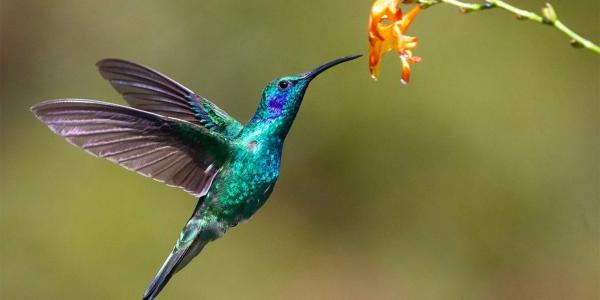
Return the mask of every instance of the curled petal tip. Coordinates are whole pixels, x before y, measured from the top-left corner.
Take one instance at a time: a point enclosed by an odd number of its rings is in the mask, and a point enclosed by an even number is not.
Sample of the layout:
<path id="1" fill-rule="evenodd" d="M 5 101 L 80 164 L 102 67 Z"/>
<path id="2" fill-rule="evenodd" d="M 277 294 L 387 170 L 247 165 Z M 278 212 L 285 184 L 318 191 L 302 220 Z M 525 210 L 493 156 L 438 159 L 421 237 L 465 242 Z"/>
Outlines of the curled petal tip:
<path id="1" fill-rule="evenodd" d="M 417 63 L 421 62 L 422 58 L 418 56 L 412 56 L 408 58 L 408 61 L 411 63 Z"/>

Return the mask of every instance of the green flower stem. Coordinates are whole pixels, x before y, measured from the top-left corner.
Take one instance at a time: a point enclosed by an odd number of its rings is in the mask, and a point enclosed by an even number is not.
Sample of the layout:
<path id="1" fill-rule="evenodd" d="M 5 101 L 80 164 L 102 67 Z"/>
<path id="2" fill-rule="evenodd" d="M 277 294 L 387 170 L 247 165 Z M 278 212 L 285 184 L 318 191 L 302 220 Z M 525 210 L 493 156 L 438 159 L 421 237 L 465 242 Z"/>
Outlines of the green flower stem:
<path id="1" fill-rule="evenodd" d="M 546 9 L 551 9 L 551 15 L 545 14 L 542 16 L 535 13 L 517 8 L 501 0 L 486 0 L 484 4 L 471 3 L 467 3 L 457 0 L 417 0 L 417 2 L 425 8 L 441 3 L 443 3 L 457 7 L 463 12 L 468 13 L 468 12 L 479 11 L 498 7 L 513 13 L 520 19 L 527 19 L 542 24 L 552 26 L 571 38 L 571 44 L 575 47 L 588 49 L 600 55 L 600 47 L 592 42 L 584 38 L 570 29 L 556 17 L 556 15 L 551 6 L 547 5 Z"/>
<path id="2" fill-rule="evenodd" d="M 428 2 L 432 3 L 430 5 L 436 4 L 440 2 L 455 6 L 460 8 L 462 12 L 466 12 L 475 11 L 481 10 L 493 7 L 493 5 L 478 4 L 470 3 L 466 3 L 454 0 L 441 0 L 439 1 L 418 1 L 419 3 L 424 2 Z"/>

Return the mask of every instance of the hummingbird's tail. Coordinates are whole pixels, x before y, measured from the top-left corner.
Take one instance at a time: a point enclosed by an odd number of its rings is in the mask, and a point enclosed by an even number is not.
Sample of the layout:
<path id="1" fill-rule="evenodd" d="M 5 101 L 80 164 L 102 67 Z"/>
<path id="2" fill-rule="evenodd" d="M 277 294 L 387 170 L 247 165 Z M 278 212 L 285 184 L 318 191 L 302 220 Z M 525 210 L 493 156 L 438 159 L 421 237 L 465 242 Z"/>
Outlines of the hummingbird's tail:
<path id="1" fill-rule="evenodd" d="M 206 244 L 224 234 L 225 228 L 219 223 L 206 221 L 194 214 L 184 227 L 180 237 L 171 253 L 166 260 L 144 293 L 143 300 L 152 300 L 158 295 L 173 275 L 187 265 L 193 258 L 199 254 Z M 203 202 L 200 199 L 199 205 Z"/>
<path id="2" fill-rule="evenodd" d="M 191 259 L 197 255 L 208 242 L 209 241 L 197 241 L 199 242 L 191 243 L 188 248 L 180 249 L 175 248 L 168 257 L 144 293 L 143 300 L 150 300 L 155 299 L 174 274 L 180 270 L 191 261 Z"/>

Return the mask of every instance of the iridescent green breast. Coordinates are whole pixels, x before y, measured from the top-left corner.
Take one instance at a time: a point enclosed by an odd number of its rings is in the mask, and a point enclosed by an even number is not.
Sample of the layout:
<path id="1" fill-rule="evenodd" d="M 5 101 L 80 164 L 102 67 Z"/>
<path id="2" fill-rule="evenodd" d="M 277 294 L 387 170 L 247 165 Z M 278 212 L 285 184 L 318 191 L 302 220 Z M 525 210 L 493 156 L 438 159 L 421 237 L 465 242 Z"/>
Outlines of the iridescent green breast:
<path id="1" fill-rule="evenodd" d="M 282 141 L 272 137 L 248 137 L 238 141 L 238 150 L 230 161 L 224 165 L 214 181 L 205 200 L 207 213 L 215 215 L 232 226 L 252 216 L 264 203 L 271 193 L 279 175 L 281 157 Z"/>

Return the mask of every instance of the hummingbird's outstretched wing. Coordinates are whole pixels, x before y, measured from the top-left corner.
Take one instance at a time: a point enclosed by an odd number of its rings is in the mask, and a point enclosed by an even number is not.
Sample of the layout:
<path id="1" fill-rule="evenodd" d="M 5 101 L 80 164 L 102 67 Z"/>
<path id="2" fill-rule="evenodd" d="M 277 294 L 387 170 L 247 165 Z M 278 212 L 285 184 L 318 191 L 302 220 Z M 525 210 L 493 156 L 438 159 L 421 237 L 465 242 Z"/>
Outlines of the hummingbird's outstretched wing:
<path id="1" fill-rule="evenodd" d="M 195 93 L 191 90 L 153 69 L 121 59 L 103 59 L 96 64 L 100 72 L 124 98 L 132 107 L 183 120 L 200 125 L 230 137 L 237 135 L 242 128 L 242 124 L 229 115 L 207 99 Z"/>
<path id="2" fill-rule="evenodd" d="M 226 160 L 230 149 L 229 138 L 198 125 L 185 121 L 133 108 L 91 100 L 66 99 L 43 102 L 32 107 L 32 112 L 55 133 L 65 138 L 71 143 L 98 157 L 103 157 L 124 167 L 172 186 L 180 187 L 198 197 L 205 195 L 213 179 L 221 165 Z"/>

